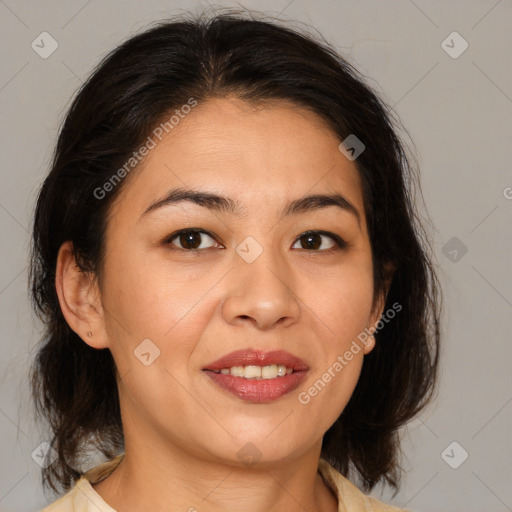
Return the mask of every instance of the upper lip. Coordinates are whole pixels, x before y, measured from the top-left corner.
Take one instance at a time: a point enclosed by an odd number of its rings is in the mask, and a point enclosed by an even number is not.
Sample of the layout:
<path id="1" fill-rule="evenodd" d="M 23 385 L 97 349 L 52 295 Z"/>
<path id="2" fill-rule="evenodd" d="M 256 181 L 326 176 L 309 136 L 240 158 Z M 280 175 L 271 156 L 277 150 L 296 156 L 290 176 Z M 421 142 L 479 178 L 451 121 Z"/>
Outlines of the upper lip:
<path id="1" fill-rule="evenodd" d="M 206 365 L 203 369 L 206 370 L 220 371 L 222 369 L 237 366 L 248 366 L 252 365 L 259 366 L 280 365 L 284 365 L 288 368 L 292 368 L 294 371 L 307 370 L 309 369 L 308 365 L 301 359 L 283 350 L 271 351 L 266 352 L 252 349 L 245 349 L 232 352 Z"/>

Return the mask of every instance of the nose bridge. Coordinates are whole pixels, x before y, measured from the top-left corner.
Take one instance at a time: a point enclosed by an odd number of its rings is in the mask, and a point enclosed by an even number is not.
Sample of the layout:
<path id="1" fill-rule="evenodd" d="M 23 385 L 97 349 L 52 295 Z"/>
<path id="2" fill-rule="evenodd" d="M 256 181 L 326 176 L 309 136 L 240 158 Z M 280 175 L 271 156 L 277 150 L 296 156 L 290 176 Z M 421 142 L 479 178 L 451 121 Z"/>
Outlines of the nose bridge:
<path id="1" fill-rule="evenodd" d="M 260 246 L 259 254 L 254 252 L 258 249 L 253 242 L 248 241 L 239 246 L 239 253 L 249 248 L 249 252 L 240 257 L 244 260 L 239 265 L 243 268 L 244 276 L 244 283 L 253 290 L 253 294 L 263 292 L 263 297 L 267 291 L 280 295 L 287 295 L 290 291 L 285 284 L 287 279 L 291 278 L 289 270 L 286 269 L 286 264 L 278 248 L 272 246 L 268 237 L 269 243 L 264 246 Z M 244 256 L 250 254 L 256 256 L 254 260 L 244 259 Z"/>
<path id="2" fill-rule="evenodd" d="M 258 240 L 249 236 L 236 247 L 238 262 L 231 277 L 235 282 L 224 304 L 224 313 L 228 322 L 232 322 L 241 317 L 250 317 L 260 328 L 269 327 L 275 323 L 284 319 L 292 322 L 298 319 L 300 311 L 299 305 L 294 290 L 293 273 L 287 265 L 287 260 L 281 253 L 279 247 L 272 242 L 273 238 L 271 234 Z"/>

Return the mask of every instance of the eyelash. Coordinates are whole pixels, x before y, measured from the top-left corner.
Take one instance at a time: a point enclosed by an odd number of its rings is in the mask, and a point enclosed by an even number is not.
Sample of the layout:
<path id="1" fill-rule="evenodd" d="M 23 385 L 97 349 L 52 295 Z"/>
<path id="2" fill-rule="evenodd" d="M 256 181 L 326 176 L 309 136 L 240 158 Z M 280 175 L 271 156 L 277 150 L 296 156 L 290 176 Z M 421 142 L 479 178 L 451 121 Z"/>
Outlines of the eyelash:
<path id="1" fill-rule="evenodd" d="M 315 234 L 327 236 L 333 240 L 336 245 L 330 249 L 318 250 L 301 249 L 305 251 L 314 252 L 324 254 L 328 254 L 344 249 L 350 245 L 347 242 L 337 235 L 328 231 L 318 230 L 308 230 L 297 237 L 294 244 L 300 239 L 309 235 L 315 235 Z M 168 236 L 164 241 L 164 245 L 173 245 L 171 242 L 182 234 L 191 233 L 202 233 L 207 235 L 213 239 L 217 243 L 218 243 L 213 235 L 207 231 L 197 228 L 189 228 L 180 230 Z M 212 247 L 205 249 L 186 249 L 174 246 L 172 250 L 176 250 L 191 253 L 199 253 L 208 249 L 211 249 Z"/>

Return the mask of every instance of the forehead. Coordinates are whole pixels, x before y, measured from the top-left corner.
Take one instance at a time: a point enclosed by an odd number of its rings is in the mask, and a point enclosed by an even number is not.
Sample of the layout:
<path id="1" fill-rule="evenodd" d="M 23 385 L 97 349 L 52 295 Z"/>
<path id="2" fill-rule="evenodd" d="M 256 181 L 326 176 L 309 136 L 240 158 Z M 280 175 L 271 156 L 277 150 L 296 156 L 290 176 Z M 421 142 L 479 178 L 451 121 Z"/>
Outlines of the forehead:
<path id="1" fill-rule="evenodd" d="M 174 187 L 198 188 L 238 199 L 250 209 L 262 207 L 279 207 L 287 201 L 311 193 L 340 192 L 357 206 L 364 219 L 362 192 L 358 170 L 354 162 L 348 160 L 338 149 L 339 139 L 320 116 L 306 109 L 284 100 L 261 103 L 255 106 L 236 98 L 212 98 L 196 105 L 187 115 L 181 115 L 179 122 L 161 140 L 155 139 L 154 146 L 124 186 L 113 208 L 118 211 L 128 208 L 130 212 L 140 214 L 147 205 Z"/>

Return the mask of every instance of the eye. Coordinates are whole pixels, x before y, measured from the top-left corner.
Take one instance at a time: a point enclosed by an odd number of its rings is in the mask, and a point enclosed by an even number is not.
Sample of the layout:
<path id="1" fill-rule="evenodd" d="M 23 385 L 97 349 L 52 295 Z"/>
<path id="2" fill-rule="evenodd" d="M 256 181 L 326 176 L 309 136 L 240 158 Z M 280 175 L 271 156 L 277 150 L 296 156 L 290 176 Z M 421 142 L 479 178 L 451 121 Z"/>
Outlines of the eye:
<path id="1" fill-rule="evenodd" d="M 203 246 L 201 242 L 201 238 L 205 235 L 216 243 L 212 236 L 205 231 L 197 229 L 187 229 L 176 232 L 169 237 L 164 241 L 168 244 L 174 245 L 172 240 L 176 239 L 181 245 L 181 247 L 176 247 L 179 249 L 189 251 L 189 252 L 207 249 L 208 247 Z"/>
<path id="2" fill-rule="evenodd" d="M 203 230 L 196 228 L 188 228 L 174 233 L 165 239 L 165 244 L 173 245 L 179 250 L 190 252 L 205 250 L 216 245 L 221 247 L 209 233 Z M 349 244 L 336 234 L 324 231 L 312 230 L 304 233 L 300 235 L 294 245 L 301 240 L 301 247 L 298 248 L 314 252 L 330 252 L 347 247 Z M 322 237 L 330 238 L 334 243 L 329 247 L 318 250 L 323 244 Z M 202 244 L 202 238 L 204 235 L 214 242 L 214 244 L 206 247 Z M 172 241 L 176 240 L 180 245 L 178 246 Z"/>
<path id="3" fill-rule="evenodd" d="M 300 248 L 307 250 L 311 250 L 314 252 L 330 252 L 336 249 L 336 245 L 338 249 L 344 248 L 348 245 L 342 238 L 337 235 L 333 233 L 322 231 L 309 231 L 302 234 L 296 241 L 305 241 L 301 243 L 302 247 Z M 319 251 L 318 249 L 322 244 L 321 236 L 329 238 L 335 242 L 332 245 Z"/>

